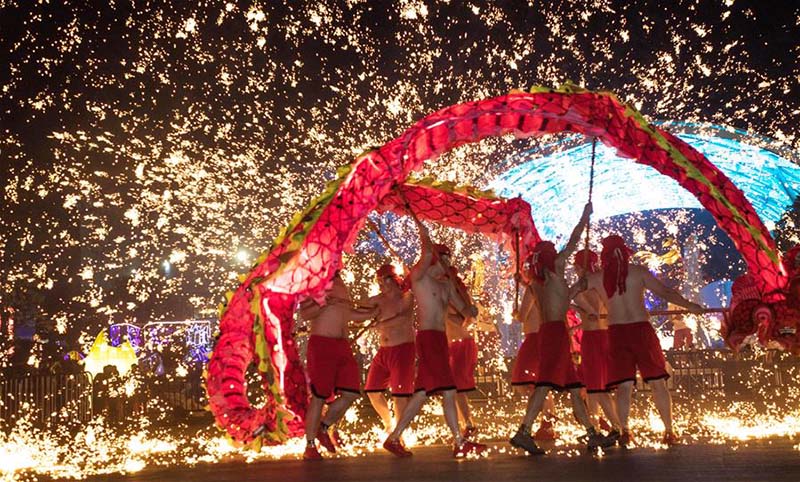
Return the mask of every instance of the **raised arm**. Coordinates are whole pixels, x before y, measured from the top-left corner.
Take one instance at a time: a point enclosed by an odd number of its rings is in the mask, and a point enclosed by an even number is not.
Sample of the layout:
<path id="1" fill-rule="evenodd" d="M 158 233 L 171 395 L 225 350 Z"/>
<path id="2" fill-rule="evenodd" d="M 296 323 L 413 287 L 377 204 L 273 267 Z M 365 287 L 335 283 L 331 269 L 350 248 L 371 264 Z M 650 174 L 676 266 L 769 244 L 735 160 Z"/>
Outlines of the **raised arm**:
<path id="1" fill-rule="evenodd" d="M 421 222 L 408 204 L 405 207 L 409 215 L 416 224 L 420 240 L 421 249 L 420 260 L 418 261 L 418 265 L 423 266 L 428 266 L 432 263 L 434 254 L 434 247 L 427 227 Z"/>
<path id="2" fill-rule="evenodd" d="M 581 218 L 575 227 L 565 247 L 558 255 L 561 261 L 564 261 L 570 257 L 576 249 L 580 239 L 581 235 L 589 221 L 589 217 L 592 212 L 592 203 L 590 202 L 585 205 Z"/>
<path id="3" fill-rule="evenodd" d="M 645 287 L 653 293 L 669 302 L 683 307 L 695 314 L 700 314 L 705 310 L 702 306 L 686 299 L 682 296 L 674 289 L 670 288 L 665 285 L 647 270 L 643 268 L 639 268 L 644 271 L 643 278 Z"/>

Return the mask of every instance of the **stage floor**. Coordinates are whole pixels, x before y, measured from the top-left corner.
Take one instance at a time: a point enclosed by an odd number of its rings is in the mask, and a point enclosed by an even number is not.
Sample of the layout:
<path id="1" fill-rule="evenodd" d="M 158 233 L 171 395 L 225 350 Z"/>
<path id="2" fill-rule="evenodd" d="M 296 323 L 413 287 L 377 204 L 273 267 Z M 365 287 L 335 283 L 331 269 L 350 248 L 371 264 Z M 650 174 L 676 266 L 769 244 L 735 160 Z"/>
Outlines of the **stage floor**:
<path id="1" fill-rule="evenodd" d="M 629 481 L 793 481 L 800 480 L 800 439 L 776 438 L 751 442 L 741 442 L 735 447 L 705 444 L 685 445 L 663 450 L 644 448 L 625 451 L 615 448 L 599 458 L 587 455 L 531 457 L 509 452 L 509 446 L 501 442 L 491 443 L 491 456 L 475 460 L 453 460 L 446 446 L 416 448 L 411 459 L 399 459 L 383 453 L 313 462 L 291 460 L 206 464 L 191 469 L 146 471 L 126 476 L 119 475 L 89 478 L 95 480 L 136 482 L 189 480 L 193 482 L 212 481 L 323 481 L 373 482 L 380 481 L 487 481 L 494 482 L 510 480 Z"/>

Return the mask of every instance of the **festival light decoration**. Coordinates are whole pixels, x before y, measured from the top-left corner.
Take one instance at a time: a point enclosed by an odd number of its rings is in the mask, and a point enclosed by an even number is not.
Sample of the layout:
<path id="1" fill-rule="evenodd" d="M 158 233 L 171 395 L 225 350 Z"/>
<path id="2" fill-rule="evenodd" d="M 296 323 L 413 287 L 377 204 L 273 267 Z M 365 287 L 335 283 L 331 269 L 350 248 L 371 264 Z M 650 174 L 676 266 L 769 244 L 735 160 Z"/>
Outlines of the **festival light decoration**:
<path id="1" fill-rule="evenodd" d="M 123 376 L 128 373 L 133 365 L 137 364 L 137 359 L 135 351 L 129 341 L 125 340 L 117 346 L 112 346 L 109 342 L 108 335 L 106 330 L 102 330 L 97 336 L 88 353 L 83 361 L 85 371 L 89 373 L 94 377 L 103 372 L 104 367 L 108 365 L 115 366 L 120 376 Z"/>

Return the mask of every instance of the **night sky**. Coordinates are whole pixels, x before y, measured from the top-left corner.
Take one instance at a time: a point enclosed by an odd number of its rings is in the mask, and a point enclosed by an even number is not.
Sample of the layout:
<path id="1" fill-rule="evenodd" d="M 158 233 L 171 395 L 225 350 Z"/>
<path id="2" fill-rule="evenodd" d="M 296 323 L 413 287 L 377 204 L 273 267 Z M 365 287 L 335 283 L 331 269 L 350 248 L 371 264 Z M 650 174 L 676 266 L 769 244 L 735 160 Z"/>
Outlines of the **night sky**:
<path id="1" fill-rule="evenodd" d="M 366 148 L 387 142 L 425 114 L 454 103 L 492 96 L 535 85 L 556 86 L 569 79 L 588 88 L 612 90 L 651 119 L 694 121 L 726 125 L 771 138 L 790 150 L 800 150 L 800 2 L 728 1 L 698 2 L 463 2 L 459 1 L 341 2 L 198 2 L 159 5 L 153 2 L 0 2 L 0 177 L 3 189 L 0 211 L 0 296 L 25 286 L 35 286 L 48 297 L 44 309 L 64 326 L 81 329 L 114 321 L 213 315 L 223 292 L 236 286 L 236 274 L 246 271 L 253 257 L 267 248 L 279 229 L 331 179 L 337 166 L 346 164 Z M 485 181 L 487 161 L 464 164 L 463 157 L 446 156 L 428 169 L 439 177 L 468 184 Z M 487 142 L 475 155 L 531 146 Z"/>

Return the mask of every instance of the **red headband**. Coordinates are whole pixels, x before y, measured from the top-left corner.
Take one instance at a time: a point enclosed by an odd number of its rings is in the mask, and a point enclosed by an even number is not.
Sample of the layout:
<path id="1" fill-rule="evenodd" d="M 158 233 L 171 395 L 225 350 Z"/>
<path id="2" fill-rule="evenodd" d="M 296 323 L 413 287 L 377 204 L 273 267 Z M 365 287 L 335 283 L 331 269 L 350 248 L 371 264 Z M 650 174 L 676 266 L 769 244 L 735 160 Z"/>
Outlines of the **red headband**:
<path id="1" fill-rule="evenodd" d="M 589 272 L 593 273 L 599 271 L 598 262 L 598 257 L 596 253 L 588 249 L 583 249 L 576 252 L 573 260 L 574 266 L 580 267 L 587 270 Z"/>
<path id="2" fill-rule="evenodd" d="M 800 244 L 793 247 L 783 256 L 782 263 L 788 277 L 792 279 L 798 270 L 798 267 L 795 260 L 800 252 Z"/>
<path id="3" fill-rule="evenodd" d="M 532 274 L 533 278 L 540 282 L 544 282 L 546 270 L 555 273 L 555 262 L 557 255 L 554 244 L 549 241 L 542 241 L 535 246 L 532 254 L 531 265 Z"/>
<path id="4" fill-rule="evenodd" d="M 624 239 L 617 235 L 610 235 L 602 241 L 603 249 L 601 255 L 601 260 L 603 271 L 603 283 L 606 293 L 609 298 L 613 297 L 617 293 L 622 294 L 626 291 L 625 283 L 627 278 L 629 257 L 631 252 L 625 243 Z"/>

